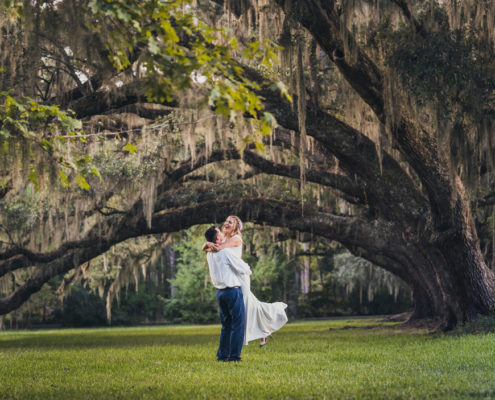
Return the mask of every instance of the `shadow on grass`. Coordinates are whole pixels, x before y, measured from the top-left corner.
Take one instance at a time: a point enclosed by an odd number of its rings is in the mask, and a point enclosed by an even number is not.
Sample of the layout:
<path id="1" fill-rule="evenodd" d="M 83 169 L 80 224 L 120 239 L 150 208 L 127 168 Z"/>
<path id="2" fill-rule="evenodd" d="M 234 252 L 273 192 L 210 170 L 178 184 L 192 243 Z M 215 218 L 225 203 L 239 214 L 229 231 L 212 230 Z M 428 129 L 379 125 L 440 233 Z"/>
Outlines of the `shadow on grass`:
<path id="1" fill-rule="evenodd" d="M 180 333 L 176 332 L 172 333 L 166 330 L 157 330 L 149 331 L 145 330 L 133 331 L 118 330 L 114 333 L 108 329 L 87 331 L 89 330 L 84 330 L 79 334 L 74 330 L 58 332 L 43 332 L 42 334 L 36 333 L 31 334 L 23 332 L 17 335 L 13 332 L 12 336 L 18 336 L 11 338 L 8 337 L 4 338 L 0 335 L 0 350 L 17 348 L 22 349 L 65 349 L 96 348 L 100 347 L 109 348 L 116 348 L 177 345 L 180 346 L 193 346 L 216 342 L 220 331 L 220 327 L 216 328 L 209 327 L 202 332 L 195 331 L 193 335 L 187 332 Z"/>
<path id="2" fill-rule="evenodd" d="M 197 326 L 193 329 L 189 326 L 146 327 L 130 328 L 71 329 L 56 331 L 25 331 L 0 333 L 0 350 L 17 349 L 52 349 L 119 348 L 130 348 L 156 346 L 189 346 L 217 345 L 220 332 L 220 325 Z M 319 321 L 317 327 L 313 324 L 304 322 L 295 322 L 288 325 L 273 336 L 283 338 L 286 344 L 293 352 L 309 352 L 314 351 L 313 345 L 326 345 L 338 343 L 346 343 L 351 346 L 366 341 L 375 341 L 378 334 L 385 342 L 403 334 L 411 341 L 409 334 L 413 332 L 388 325 L 384 325 L 384 320 L 370 319 L 355 320 L 356 325 L 351 325 L 353 320 L 331 321 Z M 291 342 L 305 340 L 307 345 L 297 347 L 292 349 Z M 424 332 L 418 331 L 419 337 Z"/>

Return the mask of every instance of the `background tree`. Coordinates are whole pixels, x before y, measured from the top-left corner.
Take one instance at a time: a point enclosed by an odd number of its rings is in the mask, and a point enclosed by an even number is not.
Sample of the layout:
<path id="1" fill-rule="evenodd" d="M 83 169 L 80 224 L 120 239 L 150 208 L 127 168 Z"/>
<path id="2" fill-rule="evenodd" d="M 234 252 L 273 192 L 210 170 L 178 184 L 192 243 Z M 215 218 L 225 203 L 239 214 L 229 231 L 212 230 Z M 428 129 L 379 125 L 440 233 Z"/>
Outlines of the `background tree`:
<path id="1" fill-rule="evenodd" d="M 216 306 L 216 294 L 213 286 L 208 284 L 209 280 L 209 273 L 205 263 L 205 257 L 200 248 L 204 242 L 204 230 L 197 231 L 190 231 L 184 235 L 176 248 L 178 252 L 177 269 L 177 273 L 175 277 L 171 282 L 175 289 L 173 295 L 168 299 L 164 299 L 165 307 L 165 318 L 174 322 L 196 322 L 203 323 L 216 321 L 218 313 Z"/>

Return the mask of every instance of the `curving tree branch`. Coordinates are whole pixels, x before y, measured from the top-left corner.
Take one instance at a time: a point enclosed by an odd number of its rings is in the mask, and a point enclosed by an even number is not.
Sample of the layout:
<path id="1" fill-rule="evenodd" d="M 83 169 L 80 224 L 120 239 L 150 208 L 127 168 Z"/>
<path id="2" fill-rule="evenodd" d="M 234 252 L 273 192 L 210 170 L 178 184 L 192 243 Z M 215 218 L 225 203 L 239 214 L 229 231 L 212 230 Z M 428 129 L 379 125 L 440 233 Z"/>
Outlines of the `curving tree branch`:
<path id="1" fill-rule="evenodd" d="M 403 14 L 410 24 L 413 32 L 422 36 L 425 36 L 426 32 L 424 26 L 421 24 L 419 22 L 412 13 L 406 0 L 390 0 L 394 3 L 400 8 Z"/>
<path id="2" fill-rule="evenodd" d="M 172 171 L 166 173 L 163 181 L 157 188 L 157 201 L 156 206 L 158 210 L 168 209 L 179 206 L 169 192 L 176 184 L 189 174 L 198 170 L 208 164 L 228 160 L 241 160 L 241 154 L 237 149 L 215 150 L 208 157 L 204 152 L 193 161 L 189 159 L 182 162 Z M 25 268 L 37 263 L 47 263 L 60 257 L 69 250 L 88 247 L 88 240 L 83 240 L 67 242 L 55 250 L 45 253 L 36 253 L 21 247 L 12 247 L 0 253 L 0 276 L 18 269 Z M 333 188 L 341 192 L 343 197 L 353 204 L 365 204 L 365 195 L 361 187 L 346 176 L 317 170 L 307 169 L 306 174 L 307 181 L 316 183 Z M 296 166 L 283 165 L 272 162 L 251 151 L 245 150 L 243 161 L 262 173 L 279 175 L 299 179 L 300 175 L 300 168 Z M 81 217 L 87 217 L 95 212 L 99 212 L 107 217 L 116 216 L 125 217 L 128 213 L 122 210 L 104 211 L 102 206 L 86 213 Z M 142 207 L 139 200 L 132 208 L 136 211 Z"/>
<path id="3" fill-rule="evenodd" d="M 349 30 L 341 26 L 341 22 L 332 2 L 327 2 L 320 0 L 306 0 L 294 2 L 289 0 L 276 0 L 277 4 L 292 18 L 308 30 L 328 56 L 333 60 L 345 79 L 371 108 L 382 123 L 387 124 L 390 117 L 386 114 L 384 106 L 386 96 L 383 86 L 383 74 L 380 69 L 363 50 Z M 415 126 L 404 111 L 397 121 L 391 125 L 392 135 L 402 154 L 416 173 L 427 191 L 432 212 L 432 218 L 436 228 L 444 229 L 451 224 L 454 212 L 452 199 L 456 196 L 456 192 L 464 190 L 460 181 L 452 186 L 446 162 L 440 153 L 437 140 L 420 127 Z M 351 48 L 355 56 L 345 53 L 345 48 Z M 404 9 L 404 2 L 399 0 L 397 4 Z M 344 42 L 348 42 L 349 46 L 344 46 Z"/>
<path id="4" fill-rule="evenodd" d="M 407 212 L 408 214 L 423 215 L 426 208 L 426 204 L 422 194 L 416 189 L 414 184 L 395 159 L 384 151 L 381 164 L 377 154 L 375 144 L 363 134 L 308 101 L 307 106 L 308 123 L 306 128 L 308 135 L 316 139 L 316 145 L 321 161 L 326 153 L 328 159 L 333 155 L 340 161 L 339 165 L 349 174 L 358 177 L 358 182 L 369 195 L 368 200 L 369 204 L 383 205 L 381 215 L 387 216 L 391 212 Z M 287 129 L 297 133 L 299 129 L 297 114 L 291 105 L 280 97 L 279 93 L 272 90 L 268 82 L 257 72 L 248 68 L 244 68 L 247 77 L 263 86 L 259 94 L 264 99 L 265 109 L 275 115 L 279 124 Z M 134 83 L 130 86 L 123 88 L 122 92 L 124 97 L 117 101 L 117 105 L 130 104 L 139 97 L 135 92 L 138 86 Z M 113 103 L 109 104 L 103 92 L 94 95 L 102 98 L 100 103 L 113 108 Z M 289 140 L 286 133 L 277 133 L 275 137 L 280 137 L 287 145 Z M 295 140 L 291 147 L 297 149 L 299 140 Z M 399 210 L 397 204 L 402 206 Z"/>
<path id="5" fill-rule="evenodd" d="M 219 222 L 224 219 L 226 215 L 233 214 L 239 215 L 243 220 L 274 225 L 307 232 L 341 242 L 345 245 L 356 246 L 369 240 L 370 246 L 376 249 L 384 249 L 397 240 L 398 236 L 391 225 L 378 223 L 359 216 L 344 216 L 312 209 L 305 209 L 303 214 L 300 204 L 255 198 L 221 201 L 214 200 L 176 209 L 159 211 L 153 215 L 151 229 L 147 224 L 142 213 L 130 213 L 124 218 L 110 218 L 107 222 L 112 232 L 104 238 L 93 231 L 85 242 L 84 247 L 70 249 L 57 258 L 45 264 L 41 263 L 35 264 L 37 268 L 33 275 L 10 295 L 0 300 L 0 316 L 15 309 L 28 299 L 32 294 L 40 290 L 43 285 L 55 276 L 65 273 L 102 254 L 115 244 L 130 238 L 146 235 L 180 231 L 194 225 Z"/>

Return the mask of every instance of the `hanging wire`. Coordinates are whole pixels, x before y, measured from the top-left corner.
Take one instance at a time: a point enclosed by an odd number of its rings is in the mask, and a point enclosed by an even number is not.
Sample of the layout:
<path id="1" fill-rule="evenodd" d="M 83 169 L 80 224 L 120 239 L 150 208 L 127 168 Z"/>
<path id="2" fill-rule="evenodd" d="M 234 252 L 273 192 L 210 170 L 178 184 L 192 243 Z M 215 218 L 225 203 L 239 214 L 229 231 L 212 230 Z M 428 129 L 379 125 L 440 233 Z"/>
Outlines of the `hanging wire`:
<path id="1" fill-rule="evenodd" d="M 57 137 L 61 138 L 71 138 L 75 139 L 84 137 L 101 136 L 118 136 L 124 134 L 142 131 L 144 128 L 151 131 L 158 130 L 162 128 L 167 125 L 170 121 L 168 120 L 164 122 L 157 125 L 153 125 L 148 127 L 143 127 L 131 129 L 123 131 L 113 132 L 103 132 L 87 134 L 67 135 L 63 135 Z M 208 117 L 202 118 L 195 121 L 183 122 L 174 123 L 174 125 L 180 126 L 191 125 L 199 123 L 203 121 L 212 119 L 217 117 L 216 115 Z"/>

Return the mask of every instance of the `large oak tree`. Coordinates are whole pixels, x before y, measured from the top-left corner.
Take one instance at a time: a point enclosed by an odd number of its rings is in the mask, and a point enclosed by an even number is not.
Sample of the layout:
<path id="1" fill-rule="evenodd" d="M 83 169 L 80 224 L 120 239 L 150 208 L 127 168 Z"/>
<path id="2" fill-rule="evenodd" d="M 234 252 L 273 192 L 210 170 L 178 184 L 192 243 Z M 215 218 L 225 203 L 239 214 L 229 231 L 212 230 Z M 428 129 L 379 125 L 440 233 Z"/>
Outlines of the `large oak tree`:
<path id="1" fill-rule="evenodd" d="M 175 231 L 197 224 L 218 221 L 230 214 L 237 214 L 244 220 L 284 227 L 340 242 L 353 252 L 396 274 L 412 288 L 415 306 L 413 318 L 439 317 L 445 329 L 493 312 L 495 304 L 495 279 L 486 261 L 492 257 L 490 223 L 493 159 L 493 24 L 495 7 L 477 2 L 354 1 L 284 0 L 248 2 L 197 2 L 197 14 L 212 24 L 226 24 L 235 27 L 240 49 L 201 86 L 201 73 L 193 79 L 184 58 L 170 64 L 171 54 L 152 58 L 172 29 L 186 53 L 201 60 L 216 46 L 193 47 L 194 40 L 209 41 L 205 32 L 194 32 L 172 15 L 149 16 L 142 26 L 152 26 L 155 19 L 168 22 L 158 42 L 133 42 L 135 25 L 132 3 L 91 15 L 85 1 L 39 2 L 24 12 L 30 24 L 2 24 L 2 48 L 11 51 L 3 62 L 2 90 L 17 86 L 19 94 L 28 94 L 45 104 L 59 104 L 74 111 L 94 133 L 113 138 L 120 129 L 119 142 L 111 147 L 124 166 L 136 136 L 154 134 L 150 152 L 142 151 L 138 164 L 151 166 L 131 176 L 132 186 L 122 178 L 123 167 L 103 170 L 104 184 L 93 176 L 88 194 L 76 189 L 57 190 L 57 204 L 63 205 L 64 212 L 40 211 L 35 224 L 6 224 L 0 259 L 0 277 L 24 269 L 31 271 L 30 277 L 0 300 L 0 314 L 14 310 L 53 277 L 62 274 L 107 251 L 112 245 L 136 236 Z M 25 192 L 30 165 L 44 164 L 54 148 L 42 144 L 38 164 L 26 154 L 17 174 L 4 170 L 3 202 L 11 204 Z M 242 46 L 257 47 L 253 34 L 271 38 L 284 46 L 281 65 L 256 68 L 256 55 L 241 52 Z M 237 93 L 215 83 L 223 80 L 241 83 L 236 89 L 252 106 L 230 114 L 228 98 Z M 280 127 L 268 138 L 255 138 L 259 124 L 249 124 L 249 116 L 265 123 L 274 115 Z M 162 61 L 168 74 L 177 70 L 177 86 L 192 87 L 194 94 L 180 95 L 163 74 L 145 74 L 158 71 Z M 230 118 L 228 123 L 198 108 L 209 83 L 209 107 Z M 17 146 L 12 141 L 4 159 L 6 163 L 22 151 L 29 138 L 24 136 Z M 109 165 L 93 140 L 94 165 Z M 279 78 L 289 86 L 293 102 L 279 93 Z M 5 43 L 6 37 L 18 37 L 23 50 Z M 218 181 L 210 183 L 208 166 L 216 165 Z M 183 113 L 167 121 L 171 108 L 181 107 Z M 52 223 L 60 234 L 56 239 L 45 229 Z M 45 184 L 54 192 L 58 181 L 51 179 Z M 42 226 L 46 237 L 32 237 Z M 73 148 L 89 151 L 85 145 L 72 144 Z M 60 21 L 71 21 L 70 32 Z M 71 207 L 84 197 L 84 206 Z M 256 98 L 263 100 L 263 109 L 257 105 Z M 201 72 L 201 62 L 191 66 Z M 50 20 L 52 29 L 42 29 Z M 129 46 L 112 47 L 124 41 Z M 150 78 L 157 80 L 150 90 Z M 99 4 L 92 0 L 93 12 Z"/>

